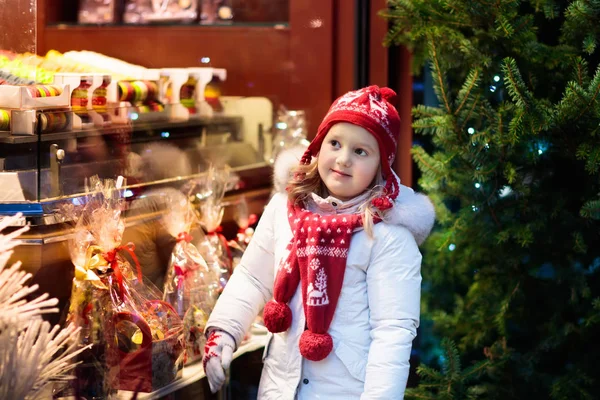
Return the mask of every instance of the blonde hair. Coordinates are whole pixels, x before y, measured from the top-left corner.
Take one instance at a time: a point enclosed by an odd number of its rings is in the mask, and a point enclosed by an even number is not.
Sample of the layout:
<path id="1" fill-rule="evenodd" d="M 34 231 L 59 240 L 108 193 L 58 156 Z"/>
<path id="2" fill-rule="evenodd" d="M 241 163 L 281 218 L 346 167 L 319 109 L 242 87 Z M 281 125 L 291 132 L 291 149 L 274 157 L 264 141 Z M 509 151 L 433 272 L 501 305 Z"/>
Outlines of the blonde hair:
<path id="1" fill-rule="evenodd" d="M 308 165 L 299 165 L 292 170 L 293 176 L 288 185 L 288 199 L 295 205 L 302 205 L 309 199 L 312 193 L 325 197 L 328 195 L 328 191 L 318 172 L 317 160 Z M 384 220 L 384 213 L 373 206 L 371 203 L 374 199 L 384 195 L 386 191 L 381 171 L 381 167 L 379 167 L 375 179 L 366 190 L 370 192 L 370 194 L 359 208 L 362 215 L 363 228 L 370 239 L 373 238 L 373 232 L 374 218 L 376 215 L 379 219 Z"/>

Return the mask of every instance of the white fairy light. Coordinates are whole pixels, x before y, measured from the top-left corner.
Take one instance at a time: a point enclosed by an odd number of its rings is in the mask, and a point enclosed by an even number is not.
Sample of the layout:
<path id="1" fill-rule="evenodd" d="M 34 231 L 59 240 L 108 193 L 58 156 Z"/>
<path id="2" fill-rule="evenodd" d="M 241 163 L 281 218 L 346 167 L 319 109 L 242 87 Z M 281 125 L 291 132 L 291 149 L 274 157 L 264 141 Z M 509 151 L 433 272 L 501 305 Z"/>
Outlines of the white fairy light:
<path id="1" fill-rule="evenodd" d="M 473 127 L 469 127 L 467 130 L 467 132 L 471 135 L 473 135 L 475 133 L 475 129 Z"/>
<path id="2" fill-rule="evenodd" d="M 494 82 L 499 82 L 501 78 L 500 77 L 499 75 L 495 75 L 493 78 Z"/>
<path id="3" fill-rule="evenodd" d="M 477 182 L 477 183 L 474 184 L 475 188 L 478 189 L 481 187 L 481 184 Z"/>
<path id="4" fill-rule="evenodd" d="M 499 197 L 502 198 L 503 198 L 511 194 L 512 193 L 512 189 L 508 186 L 504 186 L 500 191 L 499 193 Z"/>
<path id="5" fill-rule="evenodd" d="M 454 251 L 456 247 L 456 245 L 452 243 L 448 246 L 448 250 L 450 251 Z"/>

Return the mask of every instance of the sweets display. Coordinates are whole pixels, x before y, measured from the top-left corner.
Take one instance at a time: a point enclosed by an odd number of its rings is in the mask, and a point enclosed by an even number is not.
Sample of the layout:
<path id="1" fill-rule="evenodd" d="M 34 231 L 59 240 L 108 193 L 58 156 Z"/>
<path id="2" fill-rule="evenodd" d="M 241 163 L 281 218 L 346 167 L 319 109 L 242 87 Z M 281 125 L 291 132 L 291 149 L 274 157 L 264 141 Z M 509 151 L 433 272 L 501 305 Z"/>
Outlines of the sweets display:
<path id="1" fill-rule="evenodd" d="M 67 130 L 70 120 L 71 112 L 59 112 L 43 112 L 38 115 L 38 122 L 40 125 L 40 132 L 43 133 L 59 132 Z"/>
<path id="2" fill-rule="evenodd" d="M 196 103 L 195 92 L 198 81 L 193 75 L 190 75 L 188 79 L 182 86 L 180 90 L 180 103 L 187 109 L 190 114 L 197 114 Z"/>
<path id="3" fill-rule="evenodd" d="M 166 22 L 171 21 L 188 22 L 192 22 L 196 20 L 198 15 L 198 7 L 197 0 L 127 0 L 123 17 L 124 23 L 141 24 L 156 22 Z"/>
<path id="4" fill-rule="evenodd" d="M 23 86 L 7 85 L 0 85 L 0 108 L 23 109 L 37 109 L 60 108 L 68 108 L 70 105 L 70 94 L 68 86 L 60 85 L 41 85 L 36 85 Z"/>
<path id="5" fill-rule="evenodd" d="M 59 86 L 55 85 L 32 85 L 26 87 L 32 98 L 33 97 L 46 97 L 59 96 L 63 93 L 63 88 Z"/>
<path id="6" fill-rule="evenodd" d="M 201 13 L 200 20 L 202 24 L 212 24 L 222 22 L 220 23 L 231 21 L 233 17 L 233 13 L 230 0 L 201 0 Z"/>
<path id="7" fill-rule="evenodd" d="M 79 215 L 72 214 L 68 218 L 77 221 L 73 237 L 69 242 L 69 249 L 75 269 L 69 319 L 74 324 L 84 327 L 80 339 L 82 345 L 96 345 L 95 352 L 104 355 L 84 366 L 85 370 L 78 373 L 95 382 L 89 389 L 95 391 L 101 388 L 106 391 L 117 389 L 148 392 L 153 391 L 173 381 L 180 374 L 183 358 L 183 349 L 181 345 L 182 321 L 175 311 L 168 303 L 161 301 L 162 295 L 150 282 L 144 281 L 133 243 L 122 245 L 121 240 L 124 228 L 121 214 L 124 204 L 120 184 L 110 180 L 103 181 L 93 176 L 90 180 L 92 189 L 85 206 Z M 135 268 L 123 257 L 122 253 L 129 253 L 135 264 Z M 91 399 L 92 393 L 85 393 L 84 397 Z M 89 390 L 84 387 L 78 390 L 85 391 Z M 87 357 L 93 356 L 87 351 Z"/>
<path id="8" fill-rule="evenodd" d="M 204 95 L 206 101 L 212 108 L 216 112 L 223 112 L 223 106 L 220 100 L 221 92 L 221 79 L 216 73 L 211 80 L 206 86 L 205 90 Z"/>
<path id="9" fill-rule="evenodd" d="M 216 302 L 220 287 L 217 276 L 210 269 L 198 250 L 192 242 L 193 238 L 191 234 L 192 227 L 198 225 L 194 211 L 186 196 L 176 190 L 171 190 L 161 193 L 167 200 L 167 206 L 168 212 L 164 214 L 163 223 L 166 229 L 176 240 L 176 244 L 170 256 L 164 292 L 164 300 L 170 303 L 183 320 L 184 328 L 184 341 L 186 349 L 186 364 L 202 357 L 205 341 L 204 330 L 206 322 Z"/>
<path id="10" fill-rule="evenodd" d="M 37 133 L 84 130 L 118 124 L 133 120 L 141 122 L 187 121 L 191 118 L 211 117 L 224 109 L 220 99 L 222 82 L 226 79 L 226 70 L 204 67 L 150 69 L 90 51 L 70 51 L 63 54 L 51 49 L 44 56 L 28 53 L 0 52 L 0 109 L 4 110 L 0 126 L 1 131 L 8 131 L 13 135 L 33 135 Z M 24 110 L 36 110 L 40 113 L 29 113 Z M 65 113 L 52 115 L 58 111 Z"/>
<path id="11" fill-rule="evenodd" d="M 30 85 L 35 83 L 34 81 L 25 79 L 17 76 L 5 71 L 0 70 L 0 85 L 6 85 L 4 84 L 13 85 Z"/>
<path id="12" fill-rule="evenodd" d="M 10 111 L 6 110 L 0 109 L 0 131 L 5 131 L 10 130 Z"/>
<path id="13" fill-rule="evenodd" d="M 117 5 L 121 3 L 116 0 L 80 0 L 79 4 L 78 21 L 81 24 L 102 24 L 118 22 L 119 12 Z"/>
<path id="14" fill-rule="evenodd" d="M 235 239 L 228 242 L 228 247 L 230 252 L 232 264 L 232 271 L 238 265 L 254 233 L 254 229 L 251 226 L 255 224 L 258 220 L 258 216 L 255 214 L 249 214 L 248 205 L 244 197 L 242 197 L 235 207 L 234 218 L 238 227 L 238 231 Z"/>
<path id="15" fill-rule="evenodd" d="M 230 167 L 226 165 L 219 168 L 214 166 L 210 166 L 206 174 L 204 182 L 200 185 L 200 193 L 210 193 L 210 196 L 203 199 L 199 206 L 200 212 L 200 222 L 206 232 L 206 237 L 202 238 L 195 242 L 196 246 L 211 269 L 218 277 L 221 291 L 224 288 L 228 281 L 232 272 L 232 258 L 226 239 L 221 233 L 221 229 L 220 225 L 223 217 L 224 207 L 222 202 L 225 192 L 232 189 L 237 182 L 237 176 L 232 172 Z"/>
<path id="16" fill-rule="evenodd" d="M 147 81 L 119 81 L 118 86 L 119 100 L 134 103 L 157 100 L 158 92 L 158 87 L 155 82 Z"/>
<path id="17" fill-rule="evenodd" d="M 118 81 L 118 97 L 120 102 L 128 102 L 139 113 L 143 114 L 153 112 L 159 112 L 164 110 L 164 106 L 158 99 L 158 91 L 159 93 L 157 82 L 145 80 L 143 81 Z"/>
<path id="18" fill-rule="evenodd" d="M 14 135 L 33 135 L 37 133 L 46 133 L 71 130 L 72 125 L 72 113 L 70 109 L 68 94 L 68 85 L 36 85 L 18 86 L 5 84 L 0 86 L 0 131 L 9 131 Z"/>

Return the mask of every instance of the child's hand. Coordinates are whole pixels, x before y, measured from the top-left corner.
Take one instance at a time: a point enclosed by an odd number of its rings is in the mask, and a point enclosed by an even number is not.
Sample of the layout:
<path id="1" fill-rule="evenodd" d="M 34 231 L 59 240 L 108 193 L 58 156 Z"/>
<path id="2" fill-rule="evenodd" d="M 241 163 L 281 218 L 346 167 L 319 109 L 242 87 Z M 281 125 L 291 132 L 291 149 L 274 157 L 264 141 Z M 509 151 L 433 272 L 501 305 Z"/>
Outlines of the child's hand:
<path id="1" fill-rule="evenodd" d="M 224 383 L 226 378 L 225 371 L 230 365 L 235 347 L 235 341 L 229 334 L 221 330 L 215 330 L 210 333 L 205 346 L 203 360 L 203 365 L 212 393 L 216 393 Z"/>

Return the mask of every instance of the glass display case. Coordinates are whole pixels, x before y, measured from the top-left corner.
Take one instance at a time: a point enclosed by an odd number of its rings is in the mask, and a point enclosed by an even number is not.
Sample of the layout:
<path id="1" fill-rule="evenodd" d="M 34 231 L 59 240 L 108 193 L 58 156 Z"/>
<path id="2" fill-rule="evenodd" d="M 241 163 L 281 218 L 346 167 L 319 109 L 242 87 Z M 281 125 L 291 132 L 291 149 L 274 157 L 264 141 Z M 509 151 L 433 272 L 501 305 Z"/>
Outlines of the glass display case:
<path id="1" fill-rule="evenodd" d="M 234 219 L 238 203 L 243 202 L 246 212 L 260 214 L 271 193 L 270 134 L 273 117 L 273 105 L 269 99 L 260 97 L 221 96 L 219 87 L 227 78 L 227 70 L 207 67 L 148 69 L 131 65 L 96 53 L 77 53 L 70 56 L 51 54 L 43 58 L 35 55 L 35 1 L 19 25 L 20 35 L 3 37 L 1 70 L 6 78 L 0 85 L 0 209 L 0 215 L 23 214 L 30 229 L 22 238 L 24 243 L 16 248 L 13 258 L 22 261 L 25 269 L 33 274 L 33 283 L 40 284 L 40 290 L 58 298 L 63 309 L 70 295 L 73 267 L 67 243 L 71 236 L 74 223 L 70 209 L 84 206 L 92 189 L 90 179 L 95 176 L 101 179 L 123 179 L 122 194 L 126 198 L 124 240 L 135 245 L 143 262 L 144 274 L 161 289 L 175 239 L 165 232 L 160 220 L 169 204 L 163 193 L 173 190 L 186 193 L 201 218 L 202 201 L 211 196 L 202 185 L 210 168 L 228 168 L 231 178 L 222 201 L 225 209 L 221 227 L 229 237 L 235 237 L 238 227 Z M 4 7 L 0 15 L 5 21 L 9 17 Z M 203 230 L 196 226 L 200 236 Z"/>
<path id="2" fill-rule="evenodd" d="M 125 236 L 140 249 L 157 248 L 164 233 L 155 222 L 165 205 L 158 194 L 166 188 L 185 190 L 196 197 L 192 203 L 199 208 L 202 195 L 189 187 L 192 183 L 202 180 L 210 166 L 218 168 L 230 167 L 233 178 L 223 201 L 227 207 L 222 226 L 231 233 L 237 230 L 233 217 L 236 204 L 242 199 L 247 203 L 250 212 L 259 214 L 271 193 L 271 167 L 265 156 L 263 142 L 272 114 L 271 103 L 263 99 L 223 99 L 224 111 L 183 120 L 169 117 L 170 104 L 165 105 L 159 116 L 142 115 L 142 110 L 129 107 L 106 109 L 102 127 L 91 121 L 78 129 L 73 126 L 76 119 L 92 119 L 92 112 L 73 111 L 73 107 L 62 109 L 40 109 L 12 110 L 11 131 L 0 132 L 0 181 L 3 188 L 0 204 L 0 215 L 24 214 L 32 229 L 23 237 L 24 245 L 17 248 L 15 258 L 23 261 L 25 268 L 34 273 L 34 280 L 46 291 L 62 300 L 69 298 L 73 267 L 66 248 L 73 221 L 66 220 L 65 208 L 83 205 L 90 190 L 88 182 L 91 176 L 115 179 L 120 176 L 126 181 L 122 188 L 128 207 L 124 214 L 126 226 Z M 156 284 L 160 287 L 167 265 L 154 259 L 145 266 Z M 237 102 L 255 103 L 253 116 L 245 121 L 243 114 L 229 113 L 229 109 L 238 110 Z M 15 122 L 20 111 L 28 113 L 29 131 L 20 130 Z M 161 253 L 169 254 L 175 241 L 170 244 L 161 243 Z M 257 122 L 256 115 L 261 112 L 266 116 L 263 122 Z M 147 230 L 154 234 L 138 234 Z"/>

